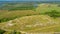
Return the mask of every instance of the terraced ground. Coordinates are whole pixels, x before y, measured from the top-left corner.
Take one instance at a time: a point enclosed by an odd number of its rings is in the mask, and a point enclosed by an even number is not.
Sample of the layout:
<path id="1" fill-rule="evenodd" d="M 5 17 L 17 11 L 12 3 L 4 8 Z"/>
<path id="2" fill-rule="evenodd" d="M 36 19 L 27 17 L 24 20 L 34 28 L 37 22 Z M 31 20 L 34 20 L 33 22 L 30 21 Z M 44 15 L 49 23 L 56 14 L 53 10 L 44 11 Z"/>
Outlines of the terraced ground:
<path id="1" fill-rule="evenodd" d="M 4 30 L 4 31 L 7 31 L 4 34 L 10 34 L 15 32 L 15 34 L 31 34 L 32 33 L 32 34 L 38 34 L 38 33 L 41 34 L 41 33 L 51 32 L 51 34 L 54 34 L 54 32 L 60 32 L 60 13 L 59 12 L 60 12 L 59 8 L 60 9 L 60 7 L 58 7 L 58 4 L 41 4 L 36 8 L 36 11 L 33 11 L 33 10 L 15 10 L 15 11 L 7 11 L 7 10 L 6 11 L 4 9 L 3 12 L 1 12 L 2 10 L 0 11 L 0 29 Z M 57 13 L 52 13 L 52 10 L 56 11 Z M 53 16 L 55 17 L 56 16 L 58 15 L 58 17 L 55 18 L 53 18 Z M 44 13 L 48 12 L 47 14 Z M 52 17 L 50 15 L 53 15 Z M 51 12 L 49 13 L 49 12 Z M 5 11 L 5 12 L 4 11 Z M 49 14 L 49 15 L 48 14 Z M 14 32 L 13 32 L 14 31 Z M 15 31 L 16 31 L 16 32 Z"/>
<path id="2" fill-rule="evenodd" d="M 25 32 L 25 33 L 28 32 L 33 32 L 31 33 L 36 32 L 34 33 L 39 32 L 58 32 L 57 28 L 60 28 L 60 20 L 59 22 L 55 21 L 56 20 L 50 17 L 51 16 L 41 15 L 36 15 L 32 16 L 28 16 L 19 18 L 9 21 L 5 23 L 1 23 L 0 25 L 1 29 L 3 29 L 7 31 L 13 31 L 13 30 Z M 38 17 L 37 18 L 37 16 L 38 16 Z M 60 32 L 60 29 L 59 30 Z"/>

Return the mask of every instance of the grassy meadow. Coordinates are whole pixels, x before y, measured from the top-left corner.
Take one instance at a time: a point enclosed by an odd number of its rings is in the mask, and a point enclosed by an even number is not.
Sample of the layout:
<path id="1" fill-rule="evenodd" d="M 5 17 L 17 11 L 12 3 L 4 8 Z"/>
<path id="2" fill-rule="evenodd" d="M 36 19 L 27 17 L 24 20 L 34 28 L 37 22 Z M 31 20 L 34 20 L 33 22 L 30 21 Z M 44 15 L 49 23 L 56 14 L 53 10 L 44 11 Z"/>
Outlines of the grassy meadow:
<path id="1" fill-rule="evenodd" d="M 29 4 L 21 4 L 21 5 L 17 4 L 16 5 L 9 5 L 9 4 L 7 4 L 4 6 L 5 7 L 0 10 L 0 34 L 27 34 L 28 33 L 28 34 L 35 33 L 36 34 L 37 33 L 43 32 L 44 33 L 44 32 L 51 32 L 52 34 L 54 34 L 54 32 L 60 32 L 60 4 L 41 3 L 41 4 L 38 4 L 38 6 L 36 7 L 33 6 L 33 4 L 31 4 L 29 5 Z M 25 5 L 25 6 L 24 5 Z M 28 5 L 28 6 L 27 6 Z M 30 5 L 31 5 L 31 6 Z M 6 8 L 6 9 L 5 9 Z"/>

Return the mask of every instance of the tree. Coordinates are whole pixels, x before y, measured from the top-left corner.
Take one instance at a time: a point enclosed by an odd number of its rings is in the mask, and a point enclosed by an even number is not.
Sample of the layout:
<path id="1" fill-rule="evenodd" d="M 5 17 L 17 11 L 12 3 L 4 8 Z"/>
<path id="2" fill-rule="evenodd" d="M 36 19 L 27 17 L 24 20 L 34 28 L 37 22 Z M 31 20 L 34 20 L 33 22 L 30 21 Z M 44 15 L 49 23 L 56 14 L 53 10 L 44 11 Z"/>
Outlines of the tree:
<path id="1" fill-rule="evenodd" d="M 60 4 L 57 6 L 60 7 Z"/>
<path id="2" fill-rule="evenodd" d="M 60 17 L 60 12 L 55 11 L 57 10 L 52 10 L 51 12 L 48 12 L 44 13 L 52 17 L 57 18 L 55 17 Z"/>

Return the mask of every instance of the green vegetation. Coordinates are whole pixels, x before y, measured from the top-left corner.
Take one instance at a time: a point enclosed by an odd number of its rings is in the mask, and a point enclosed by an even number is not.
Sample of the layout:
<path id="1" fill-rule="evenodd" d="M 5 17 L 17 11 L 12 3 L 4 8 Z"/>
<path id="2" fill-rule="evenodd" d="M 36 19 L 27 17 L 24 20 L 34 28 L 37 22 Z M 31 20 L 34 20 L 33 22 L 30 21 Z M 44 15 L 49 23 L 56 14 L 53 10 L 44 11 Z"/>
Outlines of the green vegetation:
<path id="1" fill-rule="evenodd" d="M 35 8 L 34 3 L 17 3 L 19 4 L 15 3 L 16 4 L 11 3 L 8 3 L 4 4 L 4 6 L 0 9 L 3 10 L 7 10 L 11 11 L 18 10 L 34 10 L 36 7 Z"/>
<path id="2" fill-rule="evenodd" d="M 13 31 L 9 34 L 21 34 L 21 32 L 18 32 L 14 30 L 15 31 Z"/>
<path id="3" fill-rule="evenodd" d="M 0 34 L 4 34 L 6 31 L 1 29 L 0 30 Z"/>
<path id="4" fill-rule="evenodd" d="M 9 9 L 9 11 L 18 10 L 34 10 L 35 7 L 31 6 L 26 7 L 28 6 L 24 7 L 17 7 Z"/>
<path id="5" fill-rule="evenodd" d="M 57 6 L 60 4 L 42 4 L 38 5 L 38 6 L 36 10 L 36 12 L 44 13 L 47 12 L 52 12 L 52 10 L 57 10 L 55 11 L 60 12 L 60 7 Z"/>
<path id="6" fill-rule="evenodd" d="M 40 14 L 37 12 L 35 12 L 31 10 L 15 10 L 17 11 L 13 11 L 3 12 L 5 13 L 1 12 L 2 14 L 0 16 L 0 23 L 3 22 L 10 21 L 8 20 L 13 20 L 13 19 L 25 16 L 36 15 Z"/>
<path id="7" fill-rule="evenodd" d="M 52 12 L 45 12 L 45 14 L 55 18 L 60 17 L 60 12 L 55 11 L 57 10 L 52 10 Z"/>
<path id="8" fill-rule="evenodd" d="M 34 7 L 33 4 L 32 4 L 26 3 L 28 4 L 5 4 L 2 9 L 3 9 L 5 10 L 0 10 L 0 28 L 5 29 L 3 30 L 0 30 L 0 34 L 19 34 L 26 33 L 29 32 L 27 33 L 34 32 L 60 32 L 60 5 L 58 4 L 49 4 L 47 3 L 43 4 L 39 4 L 38 7 Z M 8 30 L 5 32 L 4 30 Z M 52 17 L 53 17 L 53 18 L 52 19 Z"/>

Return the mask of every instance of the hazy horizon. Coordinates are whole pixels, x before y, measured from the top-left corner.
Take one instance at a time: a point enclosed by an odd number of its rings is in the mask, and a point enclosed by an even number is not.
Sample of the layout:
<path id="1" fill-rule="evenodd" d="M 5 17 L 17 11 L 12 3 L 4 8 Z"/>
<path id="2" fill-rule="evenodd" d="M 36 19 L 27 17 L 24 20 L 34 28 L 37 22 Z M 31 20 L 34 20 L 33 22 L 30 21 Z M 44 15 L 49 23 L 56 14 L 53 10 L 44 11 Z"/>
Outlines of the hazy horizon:
<path id="1" fill-rule="evenodd" d="M 60 1 L 60 0 L 0 0 L 1 1 Z"/>

